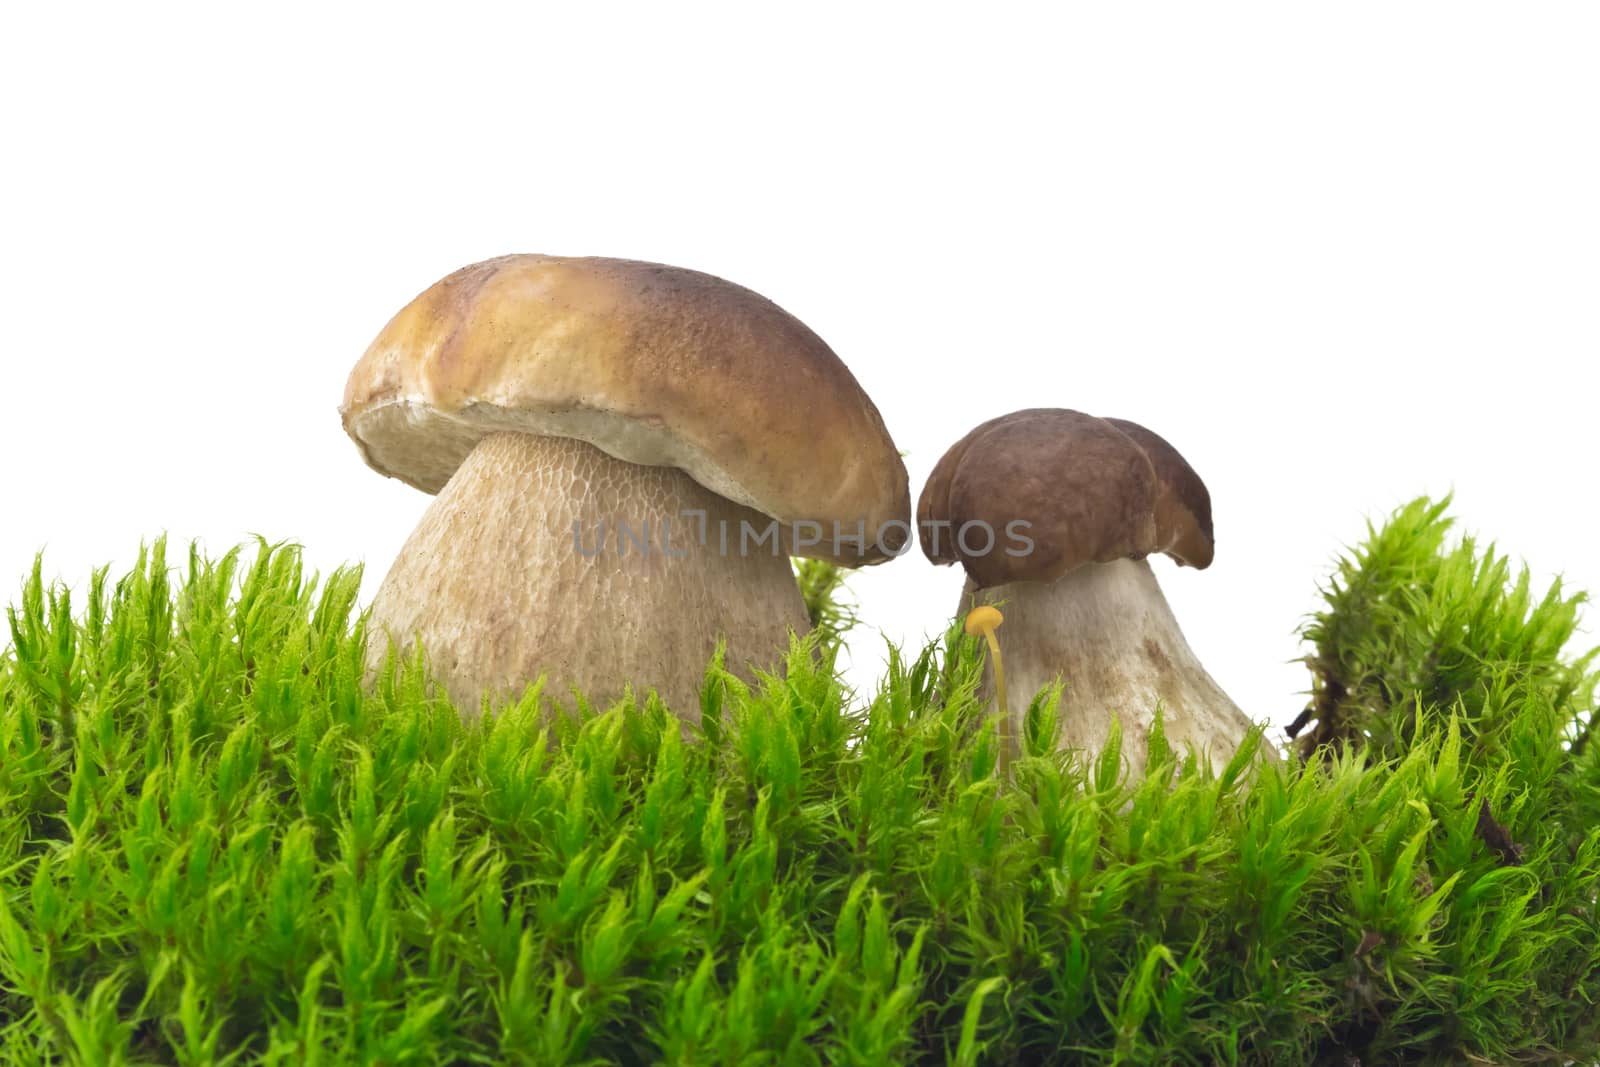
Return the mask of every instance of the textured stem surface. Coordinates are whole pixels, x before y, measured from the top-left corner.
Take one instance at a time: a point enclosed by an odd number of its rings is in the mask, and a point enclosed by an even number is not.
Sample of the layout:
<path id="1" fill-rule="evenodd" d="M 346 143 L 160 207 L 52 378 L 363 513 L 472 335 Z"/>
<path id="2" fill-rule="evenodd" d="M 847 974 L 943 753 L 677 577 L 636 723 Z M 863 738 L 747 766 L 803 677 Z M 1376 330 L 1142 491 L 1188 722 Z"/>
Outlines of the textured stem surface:
<path id="1" fill-rule="evenodd" d="M 1006 670 L 1017 707 L 1011 709 L 1013 737 L 1021 737 L 1021 721 L 1034 694 L 1059 678 L 1064 686 L 1059 715 L 1059 747 L 1099 752 L 1105 742 L 1112 714 L 1121 722 L 1124 756 L 1136 776 L 1143 771 L 1158 700 L 1164 709 L 1164 731 L 1175 751 L 1181 753 L 1186 742 L 1211 753 L 1214 762 L 1226 761 L 1235 751 L 1253 724 L 1208 674 L 1189 647 L 1146 560 L 1123 560 L 1106 564 L 1085 564 L 1052 583 L 1013 583 L 976 591 L 976 603 L 1000 606 L 1007 621 L 998 636 L 1004 649 Z M 970 580 L 963 595 L 962 608 L 970 606 L 975 591 Z M 992 675 L 986 673 L 985 691 L 992 691 Z"/>
<path id="2" fill-rule="evenodd" d="M 699 718 L 698 690 L 719 636 L 727 638 L 727 667 L 743 677 L 780 662 L 791 630 L 806 633 L 809 621 L 787 556 L 775 551 L 776 539 L 754 544 L 772 520 L 708 491 L 676 468 L 639 466 L 618 460 L 582 441 L 501 432 L 484 438 L 437 496 L 399 554 L 373 602 L 369 667 L 381 665 L 390 635 L 405 650 L 419 635 L 434 671 L 464 715 L 475 716 L 485 693 L 495 702 L 517 697 L 539 674 L 547 674 L 546 695 L 571 707 L 574 686 L 595 706 L 615 699 L 630 682 L 639 696 L 653 686 L 679 718 L 691 723 Z"/>

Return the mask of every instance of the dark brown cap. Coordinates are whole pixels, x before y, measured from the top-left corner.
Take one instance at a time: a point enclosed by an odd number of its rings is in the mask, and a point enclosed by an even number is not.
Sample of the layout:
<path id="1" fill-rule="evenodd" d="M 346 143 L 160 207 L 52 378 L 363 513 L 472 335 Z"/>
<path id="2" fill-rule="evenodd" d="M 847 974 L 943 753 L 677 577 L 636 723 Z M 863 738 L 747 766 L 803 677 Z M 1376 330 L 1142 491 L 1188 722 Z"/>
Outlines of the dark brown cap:
<path id="1" fill-rule="evenodd" d="M 1201 479 L 1167 441 L 1135 422 L 1097 417 L 1066 409 L 1027 409 L 983 423 L 949 448 L 929 477 L 918 503 L 919 534 L 924 554 L 936 564 L 962 563 L 969 577 L 981 588 L 1021 581 L 1052 581 L 1081 565 L 1164 552 L 1181 564 L 1203 569 L 1212 562 L 1214 545 L 1209 495 Z M 980 524 L 965 537 L 960 532 L 969 524 Z"/>
<path id="2" fill-rule="evenodd" d="M 344 426 L 372 467 L 430 493 L 438 492 L 481 438 L 498 430 L 577 438 L 631 464 L 677 467 L 712 491 L 788 524 L 811 522 L 823 531 L 821 544 L 794 551 L 853 565 L 883 561 L 903 546 L 910 505 L 906 470 L 875 406 L 830 347 L 799 320 L 757 293 L 711 275 L 666 265 L 615 259 L 513 254 L 468 266 L 439 281 L 400 311 L 380 333 L 350 375 L 341 407 Z"/>
<path id="3" fill-rule="evenodd" d="M 1157 540 L 1150 551 L 1163 552 L 1181 564 L 1205 570 L 1213 560 L 1214 542 L 1210 496 L 1202 480 L 1177 450 L 1161 436 L 1133 421 L 1107 417 L 1103 420 L 1121 431 L 1141 447 L 1152 463 L 1156 477 L 1155 523 Z"/>

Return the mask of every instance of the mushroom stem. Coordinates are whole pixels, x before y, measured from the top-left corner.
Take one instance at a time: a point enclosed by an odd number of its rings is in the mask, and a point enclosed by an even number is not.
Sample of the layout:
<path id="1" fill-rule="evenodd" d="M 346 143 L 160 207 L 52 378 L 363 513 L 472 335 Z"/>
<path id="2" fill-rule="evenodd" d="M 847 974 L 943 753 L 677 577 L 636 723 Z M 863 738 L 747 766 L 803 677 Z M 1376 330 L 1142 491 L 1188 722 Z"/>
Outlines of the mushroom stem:
<path id="1" fill-rule="evenodd" d="M 678 469 L 629 464 L 579 440 L 504 432 L 485 436 L 438 494 L 395 560 L 372 605 L 368 668 L 382 665 L 390 635 L 404 651 L 419 637 L 433 669 L 464 716 L 474 718 L 486 693 L 494 702 L 518 697 L 526 685 L 545 674 L 547 694 L 566 703 L 574 686 L 595 706 L 612 700 L 630 683 L 639 695 L 652 686 L 681 721 L 697 722 L 703 673 L 720 637 L 727 639 L 726 667 L 744 677 L 778 662 L 787 650 L 789 631 L 807 632 L 807 614 L 788 559 L 775 536 L 756 544 L 773 520 L 707 490 Z"/>
<path id="2" fill-rule="evenodd" d="M 1113 713 L 1121 723 L 1123 754 L 1136 777 L 1144 772 L 1150 732 L 1158 703 L 1162 706 L 1164 733 L 1176 752 L 1187 743 L 1221 761 L 1231 757 L 1253 724 L 1209 675 L 1189 647 L 1146 559 L 1083 564 L 1053 582 L 1019 582 L 977 590 L 969 578 L 962 603 L 1005 603 L 1008 658 L 1013 689 L 1028 698 L 1059 678 L 1064 683 L 1059 713 L 1059 746 L 1098 752 L 1104 745 Z"/>

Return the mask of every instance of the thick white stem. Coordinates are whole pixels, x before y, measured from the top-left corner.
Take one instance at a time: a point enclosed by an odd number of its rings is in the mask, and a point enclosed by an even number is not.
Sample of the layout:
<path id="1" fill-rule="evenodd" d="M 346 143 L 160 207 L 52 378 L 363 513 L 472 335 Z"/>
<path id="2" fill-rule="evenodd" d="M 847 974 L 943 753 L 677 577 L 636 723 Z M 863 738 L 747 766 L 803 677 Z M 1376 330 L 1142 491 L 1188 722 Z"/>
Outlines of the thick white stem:
<path id="1" fill-rule="evenodd" d="M 774 537 L 755 545 L 772 520 L 704 489 L 678 469 L 627 464 L 579 440 L 499 432 L 482 440 L 434 500 L 386 576 L 372 605 L 369 668 L 382 663 L 390 636 L 405 650 L 419 635 L 434 672 L 464 715 L 474 717 L 486 692 L 495 703 L 519 696 L 526 685 L 545 673 L 547 696 L 571 707 L 573 686 L 597 707 L 616 698 L 630 682 L 638 696 L 653 686 L 680 719 L 692 723 L 699 718 L 698 690 L 719 636 L 727 638 L 727 666 L 742 677 L 775 665 L 786 651 L 789 631 L 807 632 L 807 614 L 789 563 Z"/>
<path id="2" fill-rule="evenodd" d="M 1209 753 L 1218 767 L 1236 751 L 1252 723 L 1206 672 L 1190 648 L 1146 560 L 1081 565 L 1053 583 L 1015 583 L 976 591 L 976 603 L 999 606 L 1005 619 L 997 633 L 1005 665 L 1013 738 L 1020 738 L 1024 714 L 1033 695 L 1059 678 L 1063 684 L 1058 747 L 1100 752 L 1113 715 L 1121 724 L 1123 754 L 1135 776 L 1145 768 L 1149 735 L 1158 703 L 1162 706 L 1165 735 L 1179 754 L 1186 743 Z M 969 580 L 963 595 L 962 611 L 972 607 L 975 589 Z M 992 694 L 992 672 L 986 671 L 985 696 Z"/>

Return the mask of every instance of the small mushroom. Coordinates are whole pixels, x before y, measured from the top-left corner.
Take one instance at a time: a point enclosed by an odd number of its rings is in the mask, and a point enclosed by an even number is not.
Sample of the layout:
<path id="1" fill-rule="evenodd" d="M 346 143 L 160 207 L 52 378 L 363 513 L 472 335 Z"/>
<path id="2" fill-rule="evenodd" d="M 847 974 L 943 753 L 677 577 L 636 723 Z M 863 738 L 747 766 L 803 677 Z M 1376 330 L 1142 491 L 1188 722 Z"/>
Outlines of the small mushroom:
<path id="1" fill-rule="evenodd" d="M 999 746 L 997 765 L 1002 779 L 1006 774 L 1011 749 L 1009 716 L 1002 654 L 995 632 L 1003 621 L 1003 614 L 995 607 L 985 604 L 973 608 L 964 619 L 964 632 L 970 636 L 981 636 L 986 643 L 996 696 Z"/>
<path id="2" fill-rule="evenodd" d="M 1058 679 L 1065 684 L 1059 714 L 1062 746 L 1098 752 L 1104 744 L 1113 713 L 1121 724 L 1124 754 L 1136 775 L 1145 767 L 1148 736 L 1159 703 L 1167 737 L 1179 750 L 1185 741 L 1221 760 L 1233 755 L 1253 724 L 1207 673 L 1186 641 L 1145 557 L 1164 552 L 1179 564 L 1205 569 L 1213 560 L 1210 496 L 1201 480 L 1170 444 L 1139 424 L 1062 409 L 1029 409 L 986 421 L 952 446 L 937 463 L 918 503 L 919 536 L 924 553 L 936 564 L 962 563 L 967 575 L 962 606 L 1004 603 L 1007 618 L 1006 665 L 1014 691 L 1029 697 Z"/>
<path id="3" fill-rule="evenodd" d="M 806 555 L 857 567 L 891 558 L 909 539 L 907 475 L 876 408 L 832 350 L 799 320 L 750 290 L 696 271 L 628 260 L 514 254 L 472 265 L 443 278 L 400 311 L 365 352 L 349 379 L 340 412 L 346 429 L 374 469 L 436 496 L 395 561 L 371 605 L 369 668 L 382 664 L 390 637 L 403 651 L 420 638 L 436 675 L 469 718 L 484 698 L 513 698 L 542 673 L 559 699 L 575 687 L 594 703 L 653 686 L 681 720 L 698 720 L 700 680 L 719 639 L 726 640 L 728 669 L 745 676 L 776 663 L 808 619 L 787 556 Z"/>

